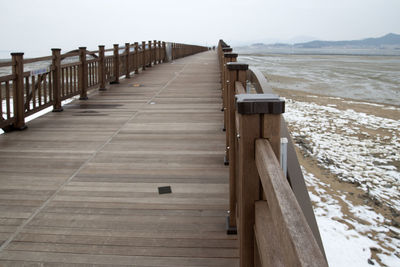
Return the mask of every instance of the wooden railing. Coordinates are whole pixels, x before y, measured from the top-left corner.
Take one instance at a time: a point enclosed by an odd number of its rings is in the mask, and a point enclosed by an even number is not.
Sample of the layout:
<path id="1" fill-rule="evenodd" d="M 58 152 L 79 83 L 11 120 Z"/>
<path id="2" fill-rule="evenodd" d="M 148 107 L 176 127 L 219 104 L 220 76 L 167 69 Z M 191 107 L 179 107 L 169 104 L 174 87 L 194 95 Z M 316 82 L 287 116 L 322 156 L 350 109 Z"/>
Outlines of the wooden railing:
<path id="1" fill-rule="evenodd" d="M 224 128 L 226 132 L 226 151 L 225 162 L 229 167 L 230 211 L 227 221 L 227 234 L 238 234 L 240 249 L 240 266 L 327 266 L 325 255 L 320 236 L 294 147 L 282 115 L 286 103 L 278 95 L 274 94 L 263 75 L 253 67 L 249 69 L 247 64 L 242 64 L 237 62 L 238 55 L 232 52 L 231 48 L 221 40 L 218 47 L 218 53 L 221 71 L 221 81 L 224 117 Z M 285 174 L 280 164 L 281 154 L 281 137 L 286 137 L 288 141 L 288 149 L 282 153 L 287 156 L 287 170 Z M 252 86 L 246 86 L 250 82 Z"/>
<path id="2" fill-rule="evenodd" d="M 1 62 L 0 67 L 11 68 L 11 74 L 0 76 L 0 128 L 6 131 L 17 129 L 22 130 L 26 128 L 24 118 L 53 105 L 53 111 L 62 111 L 62 101 L 79 95 L 81 100 L 87 100 L 87 90 L 98 88 L 106 91 L 106 83 L 119 83 L 120 77 L 130 78 L 132 72 L 138 75 L 139 69 L 144 70 L 160 63 L 167 62 L 167 43 L 154 40 L 140 43 L 136 42 L 132 44 L 127 43 L 122 48 L 116 43 L 113 48 L 107 49 L 102 45 L 95 51 L 89 51 L 84 47 L 61 55 L 61 49 L 52 49 L 52 56 L 28 59 L 23 59 L 23 53 L 11 53 L 12 60 L 8 62 Z M 207 47 L 174 43 L 168 43 L 171 50 L 172 60 L 208 50 Z M 32 63 L 40 64 L 46 67 L 24 72 L 24 65 Z"/>

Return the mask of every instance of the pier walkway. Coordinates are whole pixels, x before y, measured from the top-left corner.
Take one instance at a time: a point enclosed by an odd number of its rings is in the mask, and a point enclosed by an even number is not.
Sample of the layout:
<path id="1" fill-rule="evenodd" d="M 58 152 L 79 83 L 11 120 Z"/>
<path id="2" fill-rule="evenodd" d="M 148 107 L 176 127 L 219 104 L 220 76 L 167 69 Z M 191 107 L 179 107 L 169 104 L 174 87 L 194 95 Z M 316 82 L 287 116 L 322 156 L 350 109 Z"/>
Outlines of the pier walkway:
<path id="1" fill-rule="evenodd" d="M 226 218 L 229 207 L 229 180 L 228 167 L 224 166 L 225 134 L 222 130 L 223 124 L 218 58 L 215 52 L 210 51 L 179 59 L 172 62 L 156 65 L 128 79 L 122 79 L 119 84 L 107 86 L 107 91 L 93 91 L 88 94 L 89 100 L 76 100 L 66 105 L 61 113 L 49 113 L 28 123 L 28 129 L 24 131 L 15 131 L 0 136 L 0 265 L 22 265 L 26 263 L 42 263 L 46 266 L 95 265 L 156 266 L 239 266 L 237 235 L 226 235 Z M 170 186 L 172 193 L 159 194 L 158 187 Z"/>

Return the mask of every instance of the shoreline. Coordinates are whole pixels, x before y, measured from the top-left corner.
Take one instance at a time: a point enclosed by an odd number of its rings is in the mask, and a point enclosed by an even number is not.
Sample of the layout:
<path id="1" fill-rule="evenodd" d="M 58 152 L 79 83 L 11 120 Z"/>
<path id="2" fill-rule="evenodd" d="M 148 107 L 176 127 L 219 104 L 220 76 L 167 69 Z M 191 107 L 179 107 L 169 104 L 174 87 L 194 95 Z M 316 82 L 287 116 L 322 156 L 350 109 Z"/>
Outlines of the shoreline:
<path id="1" fill-rule="evenodd" d="M 280 88 L 272 86 L 273 90 L 287 101 L 288 125 L 291 132 L 300 164 L 303 168 L 306 183 L 316 216 L 319 221 L 329 218 L 331 222 L 343 227 L 345 235 L 355 230 L 360 237 L 369 239 L 373 244 L 366 245 L 370 255 L 367 260 L 384 266 L 388 258 L 394 262 L 400 261 L 400 243 L 398 239 L 400 232 L 400 207 L 395 205 L 396 202 L 388 202 L 387 198 L 380 198 L 370 193 L 369 189 L 365 191 L 365 183 L 372 188 L 377 188 L 379 192 L 385 190 L 384 186 L 360 180 L 351 181 L 345 180 L 339 171 L 335 173 L 331 167 L 335 165 L 339 168 L 347 164 L 328 157 L 326 161 L 315 155 L 322 150 L 317 140 L 314 144 L 311 137 L 319 133 L 333 131 L 328 125 L 318 125 L 319 119 L 324 120 L 331 115 L 334 121 L 340 114 L 350 110 L 367 117 L 372 117 L 378 120 L 394 120 L 400 122 L 400 106 L 388 104 L 384 104 L 339 97 L 335 97 L 319 94 L 312 94 L 304 91 Z M 358 140 L 376 142 L 376 137 L 383 142 L 394 136 L 400 137 L 400 129 L 389 130 L 382 128 L 371 129 L 347 122 L 343 128 L 339 126 L 334 129 L 334 134 L 348 138 L 353 137 Z M 317 106 L 328 110 L 328 114 L 308 113 L 308 117 L 315 117 L 316 124 L 306 129 L 310 136 L 305 136 L 301 129 L 304 125 L 296 121 L 304 118 L 297 118 L 293 111 L 298 105 Z M 394 161 L 388 163 L 392 168 L 394 172 L 400 173 L 400 160 Z M 399 179 L 390 186 L 396 190 L 399 186 Z M 318 225 L 324 232 L 328 227 L 324 225 Z M 354 168 L 364 165 L 361 159 Z M 347 128 L 359 129 L 349 133 Z M 337 211 L 332 213 L 332 202 Z M 392 200 L 399 201 L 399 197 L 395 195 Z M 336 215 L 328 217 L 335 212 L 339 212 L 340 216 Z M 368 132 L 369 136 L 364 136 L 361 132 Z M 330 108 L 334 112 L 329 115 Z M 360 245 L 366 244 L 366 239 Z M 377 143 L 378 148 L 382 144 Z M 384 237 L 381 232 L 385 232 Z M 329 243 L 329 247 L 334 245 Z"/>

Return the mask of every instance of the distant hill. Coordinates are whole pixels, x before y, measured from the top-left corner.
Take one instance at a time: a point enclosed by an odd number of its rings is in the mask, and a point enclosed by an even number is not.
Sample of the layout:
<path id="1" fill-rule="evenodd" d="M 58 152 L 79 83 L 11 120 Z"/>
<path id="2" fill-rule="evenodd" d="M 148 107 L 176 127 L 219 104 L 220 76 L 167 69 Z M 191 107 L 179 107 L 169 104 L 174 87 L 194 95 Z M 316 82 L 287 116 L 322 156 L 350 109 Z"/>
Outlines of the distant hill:
<path id="1" fill-rule="evenodd" d="M 369 38 L 360 40 L 340 41 L 322 41 L 318 40 L 304 43 L 298 43 L 294 44 L 294 47 L 299 48 L 312 48 L 335 47 L 369 47 L 392 46 L 400 46 L 400 35 L 392 33 L 388 34 L 378 38 Z"/>

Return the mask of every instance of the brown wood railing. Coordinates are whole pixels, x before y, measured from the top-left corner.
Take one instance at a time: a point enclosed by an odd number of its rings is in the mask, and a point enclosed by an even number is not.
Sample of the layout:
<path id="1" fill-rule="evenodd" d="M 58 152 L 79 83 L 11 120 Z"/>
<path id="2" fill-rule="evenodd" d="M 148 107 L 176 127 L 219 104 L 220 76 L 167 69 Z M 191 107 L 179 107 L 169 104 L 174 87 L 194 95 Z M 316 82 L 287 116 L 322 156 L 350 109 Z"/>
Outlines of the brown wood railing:
<path id="1" fill-rule="evenodd" d="M 98 88 L 106 91 L 106 83 L 118 83 L 121 76 L 129 79 L 132 72 L 138 74 L 140 69 L 144 70 L 155 65 L 168 61 L 166 43 L 154 40 L 140 44 L 136 42 L 132 44 L 126 43 L 123 48 L 116 44 L 108 50 L 102 44 L 97 51 L 89 51 L 84 47 L 61 55 L 61 49 L 52 49 L 52 56 L 28 59 L 23 59 L 23 53 L 12 53 L 12 62 L 0 62 L 0 67 L 11 67 L 11 74 L 0 76 L 0 128 L 6 131 L 17 129 L 21 130 L 26 128 L 24 118 L 53 105 L 53 111 L 62 111 L 62 101 L 79 95 L 81 100 L 87 100 L 87 90 Z M 207 47 L 174 43 L 167 44 L 171 49 L 172 59 L 175 59 L 208 50 Z M 44 68 L 33 71 L 24 71 L 24 65 L 31 63 L 43 64 Z"/>
<path id="2" fill-rule="evenodd" d="M 229 167 L 230 211 L 227 221 L 227 234 L 238 234 L 240 249 L 240 266 L 327 266 L 325 255 L 315 218 L 294 147 L 282 115 L 286 103 L 278 95 L 274 94 L 263 75 L 253 67 L 249 69 L 247 64 L 237 63 L 238 54 L 232 53 L 232 49 L 221 40 L 218 47 L 218 51 L 221 73 L 221 82 L 224 117 L 224 128 L 226 132 L 226 151 L 225 162 Z M 288 141 L 287 162 L 288 166 L 286 176 L 279 162 L 281 154 L 281 137 L 286 137 Z M 246 84 L 251 82 L 254 88 L 252 94 Z"/>

